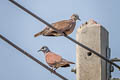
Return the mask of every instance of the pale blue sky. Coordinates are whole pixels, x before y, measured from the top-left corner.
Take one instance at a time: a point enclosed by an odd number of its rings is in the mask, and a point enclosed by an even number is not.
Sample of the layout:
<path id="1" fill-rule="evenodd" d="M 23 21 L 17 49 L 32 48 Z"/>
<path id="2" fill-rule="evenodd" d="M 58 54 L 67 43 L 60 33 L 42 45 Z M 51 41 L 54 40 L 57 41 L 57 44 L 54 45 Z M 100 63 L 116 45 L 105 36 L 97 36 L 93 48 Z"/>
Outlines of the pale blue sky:
<path id="1" fill-rule="evenodd" d="M 102 25 L 109 31 L 110 47 L 112 50 L 112 56 L 110 57 L 119 57 L 120 59 L 120 42 L 119 44 L 120 39 L 119 35 L 120 33 L 120 29 L 119 25 L 120 21 L 120 0 L 15 0 L 18 2 L 28 9 L 35 13 L 36 14 L 50 23 L 64 19 L 69 19 L 69 18 L 73 13 L 77 13 L 80 17 L 82 21 L 80 23 L 78 20 L 76 27 L 74 31 L 70 36 L 75 39 L 76 30 L 80 25 L 81 24 L 88 20 L 92 18 Z M 45 62 L 44 55 L 41 53 L 37 53 L 37 50 L 44 45 L 47 45 L 52 51 L 57 53 L 67 59 L 75 62 L 75 55 L 76 53 L 75 44 L 63 37 L 52 38 L 50 37 L 43 37 L 41 36 L 37 38 L 34 38 L 33 35 L 43 29 L 45 25 L 42 23 L 38 21 L 11 3 L 7 0 L 0 0 L 0 33 L 16 44 L 20 46 L 20 47 L 28 52 L 29 52 L 34 56 L 41 61 L 46 64 Z M 38 64 L 22 54 L 2 40 L 0 38 L 0 80 L 42 80 L 40 79 L 47 80 L 60 80 L 58 77 L 48 71 Z M 73 65 L 69 68 L 65 68 L 67 69 L 61 68 L 56 71 L 58 72 L 64 76 L 65 76 L 71 80 L 75 80 L 75 74 L 70 72 L 71 68 L 75 66 Z M 116 70 L 113 74 L 113 77 L 120 77 L 120 72 L 117 71 L 117 68 Z"/>

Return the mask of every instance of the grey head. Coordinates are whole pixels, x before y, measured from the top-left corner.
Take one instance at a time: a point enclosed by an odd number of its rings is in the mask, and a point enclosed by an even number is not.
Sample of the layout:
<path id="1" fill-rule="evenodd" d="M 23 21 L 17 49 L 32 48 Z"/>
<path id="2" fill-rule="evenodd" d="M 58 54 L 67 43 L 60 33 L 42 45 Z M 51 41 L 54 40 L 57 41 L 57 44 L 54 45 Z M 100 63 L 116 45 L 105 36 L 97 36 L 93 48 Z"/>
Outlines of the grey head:
<path id="1" fill-rule="evenodd" d="M 43 46 L 39 51 L 38 49 L 38 52 L 42 51 L 42 52 L 46 54 L 46 53 L 50 52 L 49 48 L 47 46 Z"/>
<path id="2" fill-rule="evenodd" d="M 77 21 L 75 20 L 80 20 L 79 16 L 77 14 L 73 14 L 71 17 L 72 20 Z"/>

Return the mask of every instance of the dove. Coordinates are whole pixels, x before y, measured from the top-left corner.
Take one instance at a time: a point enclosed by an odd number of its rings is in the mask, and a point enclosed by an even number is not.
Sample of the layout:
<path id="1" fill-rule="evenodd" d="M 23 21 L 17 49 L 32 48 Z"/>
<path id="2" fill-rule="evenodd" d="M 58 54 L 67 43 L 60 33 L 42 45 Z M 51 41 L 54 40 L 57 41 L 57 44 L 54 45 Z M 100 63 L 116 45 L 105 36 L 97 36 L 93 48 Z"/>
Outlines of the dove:
<path id="1" fill-rule="evenodd" d="M 51 24 L 53 27 L 67 35 L 71 34 L 73 31 L 75 27 L 77 19 L 78 20 L 80 20 L 79 16 L 76 14 L 74 14 L 70 17 L 72 18 L 68 20 L 64 20 L 56 22 Z M 42 30 L 42 31 L 35 34 L 34 37 L 41 36 L 39 35 L 48 36 L 56 36 L 54 37 L 59 36 L 63 36 L 63 35 L 57 32 L 51 28 L 47 26 L 48 27 L 44 27 L 46 28 Z"/>
<path id="2" fill-rule="evenodd" d="M 67 60 L 63 58 L 59 55 L 55 53 L 50 51 L 50 50 L 47 46 L 43 46 L 39 51 L 38 49 L 38 52 L 42 51 L 44 53 L 46 62 L 51 68 L 52 66 L 52 70 L 54 70 L 54 71 L 60 67 L 69 67 L 71 63 L 72 64 L 76 64 L 74 62 L 68 61 Z"/>

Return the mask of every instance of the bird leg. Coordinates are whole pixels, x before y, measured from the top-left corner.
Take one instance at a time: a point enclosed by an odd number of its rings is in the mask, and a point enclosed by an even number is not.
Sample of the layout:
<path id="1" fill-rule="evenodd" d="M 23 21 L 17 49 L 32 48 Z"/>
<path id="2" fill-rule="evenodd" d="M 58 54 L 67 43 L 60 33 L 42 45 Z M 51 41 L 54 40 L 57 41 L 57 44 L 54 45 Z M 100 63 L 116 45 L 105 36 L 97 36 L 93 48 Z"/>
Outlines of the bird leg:
<path id="1" fill-rule="evenodd" d="M 55 70 L 59 67 L 57 67 L 58 62 L 55 61 L 53 65 L 51 66 L 53 71 L 50 72 L 52 73 L 57 71 Z"/>
<path id="2" fill-rule="evenodd" d="M 54 70 L 55 72 L 57 68 L 55 68 Z"/>
<path id="3" fill-rule="evenodd" d="M 50 68 L 52 69 L 51 73 L 56 72 L 56 70 L 55 72 L 56 68 L 54 70 L 54 67 Z"/>
<path id="4" fill-rule="evenodd" d="M 66 36 L 68 35 L 64 32 L 63 31 L 64 36 Z"/>

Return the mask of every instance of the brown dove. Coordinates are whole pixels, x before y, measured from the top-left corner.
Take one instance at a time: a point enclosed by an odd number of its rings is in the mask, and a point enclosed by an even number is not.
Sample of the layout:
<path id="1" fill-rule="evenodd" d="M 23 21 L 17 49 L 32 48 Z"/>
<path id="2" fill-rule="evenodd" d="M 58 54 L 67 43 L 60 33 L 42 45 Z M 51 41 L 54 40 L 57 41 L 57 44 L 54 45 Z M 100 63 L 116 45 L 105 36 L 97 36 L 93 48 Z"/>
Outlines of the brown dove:
<path id="1" fill-rule="evenodd" d="M 79 16 L 77 14 L 73 14 L 71 17 L 71 19 L 67 20 L 57 21 L 59 22 L 52 23 L 52 26 L 58 30 L 62 31 L 64 34 L 68 35 L 72 33 L 74 29 L 76 24 L 76 20 L 80 20 Z M 40 35 L 47 36 L 61 36 L 63 35 L 57 32 L 51 28 L 47 26 L 47 27 L 40 32 L 37 33 L 33 36 L 36 37 Z"/>
<path id="2" fill-rule="evenodd" d="M 62 67 L 69 67 L 71 63 L 72 64 L 76 64 L 74 62 L 68 61 L 60 56 L 60 55 L 54 53 L 50 51 L 48 47 L 47 46 L 43 46 L 39 51 L 38 49 L 38 52 L 41 51 L 44 53 L 45 57 L 45 59 L 47 63 L 50 67 L 53 67 L 51 68 L 55 71 L 57 68 Z"/>

